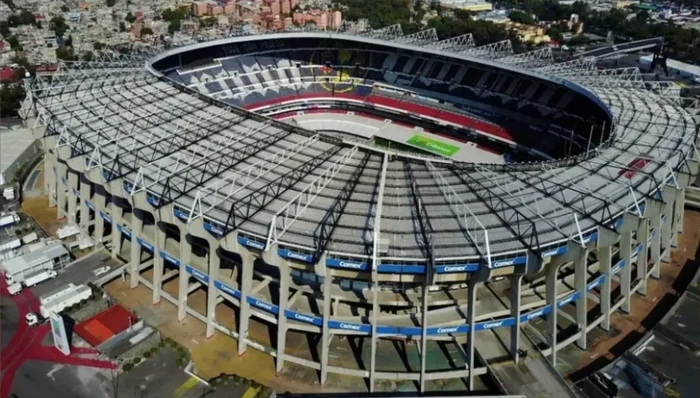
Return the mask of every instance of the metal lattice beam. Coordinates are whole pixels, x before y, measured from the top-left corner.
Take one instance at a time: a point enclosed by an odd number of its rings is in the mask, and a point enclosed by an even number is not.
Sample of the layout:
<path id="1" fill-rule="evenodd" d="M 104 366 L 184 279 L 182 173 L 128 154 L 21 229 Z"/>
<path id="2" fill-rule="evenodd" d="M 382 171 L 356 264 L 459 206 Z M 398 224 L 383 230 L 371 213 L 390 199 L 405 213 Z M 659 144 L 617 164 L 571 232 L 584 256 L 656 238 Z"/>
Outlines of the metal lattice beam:
<path id="1" fill-rule="evenodd" d="M 396 38 L 394 42 L 411 44 L 416 45 L 424 45 L 430 43 L 434 43 L 438 41 L 438 37 L 435 28 L 430 29 L 421 31 L 408 35 Z"/>
<path id="2" fill-rule="evenodd" d="M 201 217 L 208 211 L 222 204 L 250 184 L 266 175 L 276 167 L 301 151 L 309 147 L 320 140 L 320 135 L 315 135 L 290 147 L 275 153 L 257 162 L 242 170 L 217 180 L 197 190 L 194 201 L 190 209 L 188 218 L 189 222 L 196 218 Z"/>
<path id="3" fill-rule="evenodd" d="M 426 162 L 427 167 L 434 179 L 437 183 L 450 208 L 455 215 L 467 239 L 475 248 L 487 266 L 491 268 L 491 253 L 488 234 L 488 231 L 483 224 L 470 208 L 455 191 L 453 187 L 444 178 L 431 162 Z"/>
<path id="4" fill-rule="evenodd" d="M 338 153 L 343 147 L 337 146 L 332 149 L 327 150 L 309 160 L 303 164 L 262 187 L 254 191 L 241 200 L 234 201 L 229 208 L 227 221 L 223 226 L 226 233 L 237 229 L 251 218 L 293 186 L 300 182 L 312 172 Z"/>
<path id="5" fill-rule="evenodd" d="M 344 212 L 345 208 L 354 192 L 371 156 L 371 151 L 366 151 L 363 158 L 343 187 L 331 206 L 328 209 L 316 228 L 313 232 L 314 240 L 314 260 L 317 260 L 326 249 L 332 238 L 333 234 Z"/>
<path id="6" fill-rule="evenodd" d="M 553 62 L 552 50 L 549 46 L 544 48 L 531 51 L 507 56 L 497 59 L 498 62 L 510 65 L 516 65 L 523 68 L 536 68 L 551 65 Z"/>
<path id="7" fill-rule="evenodd" d="M 333 181 L 340 170 L 342 170 L 358 151 L 358 147 L 354 146 L 333 163 L 320 175 L 299 192 L 296 196 L 275 213 L 269 225 L 265 249 L 267 251 L 273 245 L 279 242 L 280 239 L 297 219 L 302 216 L 308 207 L 325 188 Z"/>
<path id="8" fill-rule="evenodd" d="M 440 50 L 445 51 L 461 52 L 471 48 L 475 47 L 475 45 L 472 34 L 468 33 L 463 35 L 432 43 L 425 46 L 428 48 L 432 48 Z"/>

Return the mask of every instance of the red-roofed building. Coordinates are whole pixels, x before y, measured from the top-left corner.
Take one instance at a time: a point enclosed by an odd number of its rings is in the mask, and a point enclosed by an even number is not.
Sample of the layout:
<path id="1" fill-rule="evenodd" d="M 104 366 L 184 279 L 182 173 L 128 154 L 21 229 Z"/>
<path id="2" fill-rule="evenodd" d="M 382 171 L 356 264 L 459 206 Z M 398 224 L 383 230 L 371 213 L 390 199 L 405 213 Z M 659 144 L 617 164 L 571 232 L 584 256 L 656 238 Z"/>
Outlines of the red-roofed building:
<path id="1" fill-rule="evenodd" d="M 1 69 L 0 70 L 0 81 L 4 81 L 13 79 L 16 71 L 11 67 L 7 66 Z"/>

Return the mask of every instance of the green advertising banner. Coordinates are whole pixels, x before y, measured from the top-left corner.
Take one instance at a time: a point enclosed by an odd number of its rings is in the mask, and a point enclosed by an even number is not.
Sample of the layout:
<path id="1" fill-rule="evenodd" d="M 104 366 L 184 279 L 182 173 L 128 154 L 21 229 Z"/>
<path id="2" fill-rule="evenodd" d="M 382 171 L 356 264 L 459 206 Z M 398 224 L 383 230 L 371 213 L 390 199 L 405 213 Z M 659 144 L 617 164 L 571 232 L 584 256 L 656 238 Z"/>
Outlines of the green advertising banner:
<path id="1" fill-rule="evenodd" d="M 407 144 L 420 148 L 429 152 L 435 153 L 443 156 L 452 157 L 460 148 L 456 146 L 443 142 L 416 134 L 407 141 Z"/>

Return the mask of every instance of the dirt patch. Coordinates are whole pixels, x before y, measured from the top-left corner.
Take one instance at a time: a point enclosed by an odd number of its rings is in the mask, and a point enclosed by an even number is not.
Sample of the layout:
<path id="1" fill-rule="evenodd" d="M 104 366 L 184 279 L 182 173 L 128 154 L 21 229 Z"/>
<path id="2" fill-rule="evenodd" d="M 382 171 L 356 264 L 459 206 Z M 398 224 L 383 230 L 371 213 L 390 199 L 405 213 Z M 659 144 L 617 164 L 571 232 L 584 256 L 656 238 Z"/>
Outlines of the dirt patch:
<path id="1" fill-rule="evenodd" d="M 657 280 L 650 278 L 647 285 L 647 295 L 643 296 L 636 294 L 631 297 L 631 314 L 625 314 L 619 311 L 611 314 L 611 333 L 604 332 L 592 334 L 589 341 L 589 349 L 580 355 L 577 365 L 565 373 L 567 377 L 575 381 L 604 366 L 616 357 L 621 355 L 656 325 L 671 305 L 673 300 L 686 286 L 679 278 L 683 279 L 682 272 L 686 269 L 697 267 L 698 248 L 700 243 L 700 212 L 694 211 L 685 211 L 683 233 L 678 235 L 678 248 L 671 251 L 671 263 L 661 262 L 661 277 Z"/>
<path id="2" fill-rule="evenodd" d="M 57 207 L 49 207 L 49 200 L 47 196 L 41 196 L 43 197 L 25 198 L 23 201 L 20 210 L 34 219 L 37 224 L 48 234 L 52 236 L 55 236 L 57 229 L 63 225 L 65 221 L 57 220 Z"/>

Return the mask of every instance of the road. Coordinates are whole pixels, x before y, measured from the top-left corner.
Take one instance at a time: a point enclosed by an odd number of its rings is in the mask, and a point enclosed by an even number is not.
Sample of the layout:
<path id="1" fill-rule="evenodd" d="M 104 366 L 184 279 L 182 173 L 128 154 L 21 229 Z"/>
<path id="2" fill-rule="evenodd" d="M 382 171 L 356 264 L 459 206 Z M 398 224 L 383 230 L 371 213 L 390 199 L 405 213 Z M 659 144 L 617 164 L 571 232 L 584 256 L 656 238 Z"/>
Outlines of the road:
<path id="1" fill-rule="evenodd" d="M 75 261 L 63 269 L 58 271 L 58 276 L 54 279 L 42 283 L 31 289 L 36 296 L 41 296 L 58 289 L 70 283 L 77 285 L 94 281 L 99 277 L 94 274 L 95 270 L 103 266 L 108 265 L 111 269 L 115 269 L 121 266 L 120 264 L 111 259 L 110 254 L 103 250 L 98 250 L 90 254 Z"/>

